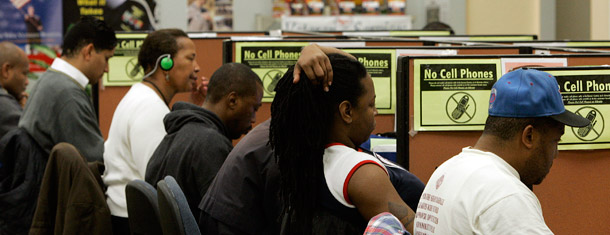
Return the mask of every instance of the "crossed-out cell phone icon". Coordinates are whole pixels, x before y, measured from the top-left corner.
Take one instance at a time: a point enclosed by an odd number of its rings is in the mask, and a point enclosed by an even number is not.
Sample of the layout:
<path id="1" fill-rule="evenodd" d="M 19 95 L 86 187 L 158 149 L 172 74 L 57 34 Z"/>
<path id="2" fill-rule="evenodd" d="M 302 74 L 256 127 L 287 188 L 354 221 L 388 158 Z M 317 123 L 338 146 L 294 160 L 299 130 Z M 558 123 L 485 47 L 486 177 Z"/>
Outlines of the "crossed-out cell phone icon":
<path id="1" fill-rule="evenodd" d="M 464 95 L 460 100 L 457 105 L 456 107 L 451 114 L 452 118 L 456 120 L 462 117 L 462 116 L 468 108 L 469 106 L 468 101 L 469 103 L 469 99 L 468 95 Z"/>
<path id="2" fill-rule="evenodd" d="M 475 117 L 477 106 L 476 101 L 473 96 L 465 92 L 456 92 L 449 97 L 446 102 L 445 107 L 445 111 L 448 119 L 455 123 L 467 123 L 471 121 Z"/>
<path id="3" fill-rule="evenodd" d="M 577 132 L 579 136 L 584 137 L 588 135 L 591 131 L 597 122 L 595 119 L 597 115 L 597 112 L 594 110 L 590 110 L 586 116 L 586 117 L 590 122 L 590 124 L 589 125 L 584 127 L 580 127 Z"/>
<path id="4" fill-rule="evenodd" d="M 582 141 L 594 141 L 601 137 L 604 131 L 605 127 L 605 121 L 604 112 L 600 112 L 597 108 L 590 106 L 586 106 L 578 108 L 574 113 L 583 117 L 584 117 L 590 121 L 589 125 L 582 127 L 572 127 L 571 130 L 575 137 Z"/>

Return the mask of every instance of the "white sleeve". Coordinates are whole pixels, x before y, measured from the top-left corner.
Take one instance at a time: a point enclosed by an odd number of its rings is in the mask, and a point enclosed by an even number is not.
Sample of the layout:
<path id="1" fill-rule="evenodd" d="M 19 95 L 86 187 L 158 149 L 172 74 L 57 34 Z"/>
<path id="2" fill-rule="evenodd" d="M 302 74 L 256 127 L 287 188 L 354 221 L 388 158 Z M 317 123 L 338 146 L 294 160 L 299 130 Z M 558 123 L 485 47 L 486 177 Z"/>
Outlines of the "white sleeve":
<path id="1" fill-rule="evenodd" d="M 539 202 L 535 196 L 522 193 L 518 193 L 503 198 L 483 212 L 475 222 L 475 228 L 479 230 L 480 234 L 554 234 L 545 223 Z"/>
<path id="2" fill-rule="evenodd" d="M 129 140 L 131 144 L 131 155 L 135 164 L 136 168 L 141 179 L 144 179 L 147 165 L 152 155 L 166 134 L 165 128 L 163 122 L 163 118 L 165 117 L 165 113 L 148 113 L 140 115 L 139 118 L 134 119 L 129 130 Z"/>
<path id="3" fill-rule="evenodd" d="M 378 166 L 387 173 L 387 171 L 381 162 L 372 156 L 364 153 L 357 152 L 352 150 L 350 153 L 337 155 L 331 158 L 325 158 L 324 167 L 324 174 L 327 185 L 331 193 L 335 199 L 345 206 L 351 208 L 355 208 L 348 195 L 348 187 L 347 187 L 352 176 L 361 165 L 368 164 L 374 164 Z"/>

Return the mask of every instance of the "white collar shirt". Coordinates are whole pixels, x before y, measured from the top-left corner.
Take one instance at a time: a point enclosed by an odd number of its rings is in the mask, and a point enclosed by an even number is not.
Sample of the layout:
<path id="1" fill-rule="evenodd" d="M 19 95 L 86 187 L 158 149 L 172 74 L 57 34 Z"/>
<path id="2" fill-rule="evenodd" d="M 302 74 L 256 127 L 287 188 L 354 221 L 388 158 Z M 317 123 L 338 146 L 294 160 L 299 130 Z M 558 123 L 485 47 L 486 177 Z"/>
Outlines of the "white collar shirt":
<path id="1" fill-rule="evenodd" d="M 60 58 L 56 58 L 53 62 L 50 68 L 66 74 L 67 75 L 72 78 L 80 85 L 84 88 L 89 83 L 89 79 L 78 69 L 69 63 L 64 60 Z"/>

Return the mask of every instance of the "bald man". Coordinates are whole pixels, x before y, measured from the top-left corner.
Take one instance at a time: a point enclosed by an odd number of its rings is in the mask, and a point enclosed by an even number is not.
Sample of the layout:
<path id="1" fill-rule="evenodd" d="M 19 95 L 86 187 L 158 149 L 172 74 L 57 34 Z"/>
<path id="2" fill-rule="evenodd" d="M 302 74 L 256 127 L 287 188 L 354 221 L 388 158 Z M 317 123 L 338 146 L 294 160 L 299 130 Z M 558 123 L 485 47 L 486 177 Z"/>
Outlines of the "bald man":
<path id="1" fill-rule="evenodd" d="M 17 128 L 18 123 L 23 111 L 22 108 L 25 104 L 27 97 L 25 90 L 28 83 L 27 75 L 29 72 L 29 64 L 28 59 L 24 51 L 11 42 L 5 42 L 0 42 L 0 138 L 13 129 Z"/>

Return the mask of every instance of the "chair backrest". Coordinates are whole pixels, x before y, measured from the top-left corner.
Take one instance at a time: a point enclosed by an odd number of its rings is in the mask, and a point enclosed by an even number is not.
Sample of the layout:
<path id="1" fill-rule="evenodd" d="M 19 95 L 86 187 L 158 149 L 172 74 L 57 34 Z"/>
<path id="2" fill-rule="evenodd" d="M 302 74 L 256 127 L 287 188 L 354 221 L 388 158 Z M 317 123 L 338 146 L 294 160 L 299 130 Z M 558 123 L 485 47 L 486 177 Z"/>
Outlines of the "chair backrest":
<path id="1" fill-rule="evenodd" d="M 129 216 L 129 223 L 131 234 L 139 235 L 142 234 L 161 235 L 163 234 L 159 218 L 159 210 L 157 196 L 157 191 L 153 186 L 142 180 L 133 180 L 127 184 L 125 191 L 126 193 L 127 208 Z"/>
<path id="2" fill-rule="evenodd" d="M 199 228 L 191 211 L 185 196 L 175 179 L 171 176 L 166 176 L 163 180 L 159 181 L 157 185 L 158 193 L 157 191 L 161 225 L 164 234 L 183 234 L 194 235 L 201 234 Z"/>

